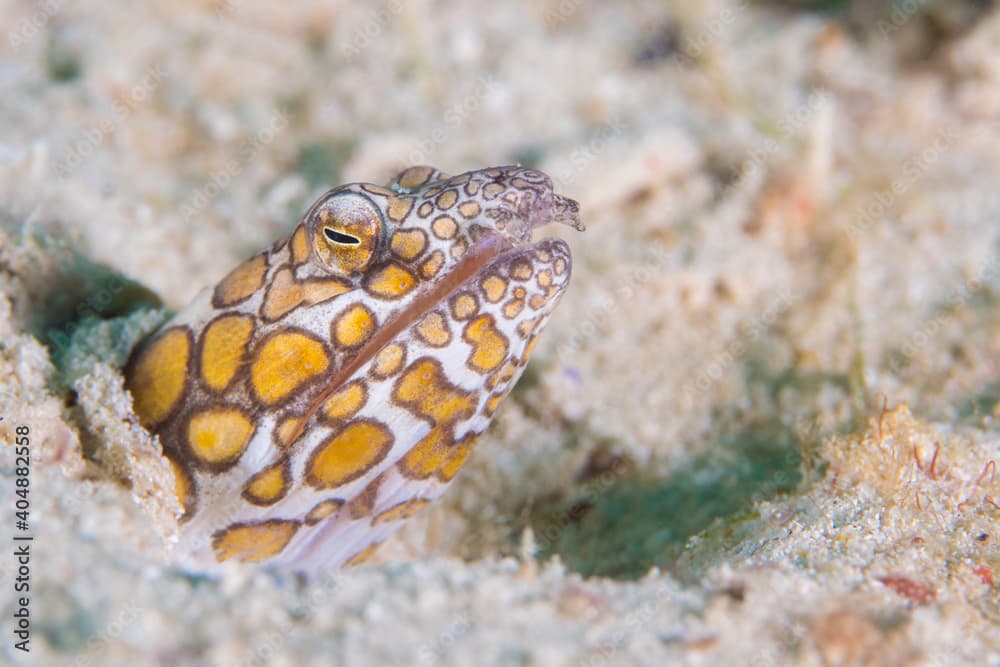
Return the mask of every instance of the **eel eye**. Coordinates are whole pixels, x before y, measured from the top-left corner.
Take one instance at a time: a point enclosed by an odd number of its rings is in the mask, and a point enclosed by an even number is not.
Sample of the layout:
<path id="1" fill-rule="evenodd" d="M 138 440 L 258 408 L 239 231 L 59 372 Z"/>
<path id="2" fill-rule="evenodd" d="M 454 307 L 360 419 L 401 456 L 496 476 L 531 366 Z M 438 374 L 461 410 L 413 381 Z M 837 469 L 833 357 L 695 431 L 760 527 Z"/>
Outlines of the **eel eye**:
<path id="1" fill-rule="evenodd" d="M 337 192 L 320 199 L 306 215 L 306 223 L 310 232 L 314 257 L 324 269 L 333 274 L 345 276 L 364 271 L 376 256 L 384 226 L 382 213 L 370 198 L 355 192 Z"/>
<path id="2" fill-rule="evenodd" d="M 355 236 L 341 232 L 330 227 L 325 227 L 323 230 L 325 237 L 332 243 L 339 245 L 360 245 L 361 239 Z"/>

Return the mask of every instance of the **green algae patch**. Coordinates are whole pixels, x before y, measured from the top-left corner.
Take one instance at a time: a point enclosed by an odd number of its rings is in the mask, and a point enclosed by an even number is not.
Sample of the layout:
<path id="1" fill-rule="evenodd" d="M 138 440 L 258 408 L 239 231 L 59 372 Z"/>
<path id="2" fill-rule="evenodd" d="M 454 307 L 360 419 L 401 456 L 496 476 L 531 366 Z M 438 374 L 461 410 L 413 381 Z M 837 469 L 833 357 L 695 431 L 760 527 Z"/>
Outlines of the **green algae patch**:
<path id="1" fill-rule="evenodd" d="M 26 319 L 26 329 L 49 349 L 50 357 L 57 371 L 57 389 L 66 390 L 98 362 L 106 362 L 114 366 L 122 366 L 136 343 L 169 316 L 157 295 L 146 287 L 105 266 L 95 263 L 60 240 L 50 237 L 39 237 L 22 241 L 36 246 L 36 250 L 54 254 L 57 258 L 50 269 L 28 278 L 26 285 L 32 308 Z"/>
<path id="2" fill-rule="evenodd" d="M 327 142 L 309 143 L 301 146 L 296 160 L 295 168 L 306 180 L 311 187 L 327 187 L 340 182 L 342 169 L 344 164 L 356 149 L 356 142 L 349 140 L 336 140 Z"/>
<path id="3" fill-rule="evenodd" d="M 755 503 L 794 491 L 801 480 L 801 451 L 794 433 L 775 425 L 729 436 L 715 451 L 685 463 L 663 480 L 645 481 L 635 477 L 608 482 L 603 489 L 599 485 L 567 502 L 541 509 L 532 523 L 541 557 L 559 556 L 570 569 L 584 576 L 603 576 L 619 579 L 638 579 L 654 567 L 670 569 L 692 537 L 721 521 L 721 530 L 729 530 L 756 515 Z"/>
<path id="4" fill-rule="evenodd" d="M 90 315 L 72 323 L 71 327 L 55 330 L 54 335 L 46 340 L 49 347 L 52 360 L 57 370 L 59 389 L 71 388 L 76 380 L 91 372 L 97 363 L 106 363 L 116 368 L 123 367 L 135 346 L 169 317 L 170 312 L 160 309 L 141 309 L 132 314 L 105 320 Z"/>
<path id="5" fill-rule="evenodd" d="M 957 407 L 958 416 L 963 419 L 971 418 L 992 417 L 998 414 L 1000 407 L 1000 383 L 991 383 L 961 402 Z"/>
<path id="6" fill-rule="evenodd" d="M 34 593 L 37 598 L 44 599 L 47 613 L 44 618 L 39 619 L 37 627 L 49 646 L 60 653 L 73 653 L 78 651 L 97 636 L 99 631 L 93 615 L 68 591 L 63 588 L 43 583 Z"/>
<path id="7" fill-rule="evenodd" d="M 761 517 L 760 504 L 781 498 L 793 516 L 810 501 L 796 495 L 805 480 L 822 478 L 827 464 L 816 449 L 822 435 L 855 429 L 859 418 L 853 410 L 841 410 L 839 418 L 832 415 L 826 402 L 842 405 L 852 397 L 850 374 L 775 365 L 766 346 L 750 344 L 741 360 L 745 394 L 754 405 L 747 413 L 730 405 L 718 405 L 716 419 L 743 426 L 731 426 L 704 452 L 684 462 L 659 480 L 628 472 L 604 477 L 603 483 L 587 483 L 573 490 L 572 494 L 549 502 L 533 514 L 531 521 L 541 558 L 558 555 L 569 568 L 585 576 L 605 576 L 617 579 L 639 579 L 655 566 L 683 579 L 694 581 L 737 549 L 749 549 L 766 532 L 773 517 Z M 808 407 L 799 419 L 790 420 L 783 407 L 791 395 Z M 745 414 L 757 415 L 746 422 Z"/>
<path id="8" fill-rule="evenodd" d="M 57 332 L 89 316 L 106 319 L 127 315 L 143 308 L 157 308 L 161 306 L 160 298 L 149 289 L 107 267 L 93 262 L 81 254 L 72 251 L 70 260 L 58 275 L 49 277 L 45 290 L 39 294 L 38 306 L 29 322 L 29 328 L 42 338 L 52 338 Z"/>

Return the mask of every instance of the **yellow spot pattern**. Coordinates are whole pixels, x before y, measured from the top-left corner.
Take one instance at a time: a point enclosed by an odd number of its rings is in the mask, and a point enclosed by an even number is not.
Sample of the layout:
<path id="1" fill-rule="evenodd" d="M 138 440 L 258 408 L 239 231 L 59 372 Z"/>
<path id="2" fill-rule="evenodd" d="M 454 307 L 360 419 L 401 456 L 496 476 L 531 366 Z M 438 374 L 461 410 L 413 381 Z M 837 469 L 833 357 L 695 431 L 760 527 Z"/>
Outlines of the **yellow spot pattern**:
<path id="1" fill-rule="evenodd" d="M 358 565 L 370 559 L 382 543 L 376 543 L 370 545 L 350 558 L 344 563 L 344 567 L 349 567 Z"/>
<path id="2" fill-rule="evenodd" d="M 507 286 L 507 282 L 499 276 L 491 275 L 482 280 L 481 286 L 485 294 L 486 300 L 493 303 L 499 302 L 503 298 Z"/>
<path id="3" fill-rule="evenodd" d="M 367 284 L 368 291 L 377 296 L 390 299 L 400 298 L 412 290 L 417 285 L 417 278 L 405 268 L 395 264 L 388 264 L 372 276 Z"/>
<path id="4" fill-rule="evenodd" d="M 373 526 L 381 524 L 408 519 L 414 515 L 429 504 L 429 500 L 417 498 L 399 503 L 378 514 L 372 521 Z"/>
<path id="5" fill-rule="evenodd" d="M 273 519 L 264 521 L 232 525 L 213 534 L 212 539 L 212 547 L 218 562 L 223 562 L 234 558 L 244 562 L 259 562 L 278 555 L 288 544 L 299 528 L 299 522 L 288 520 Z"/>
<path id="6" fill-rule="evenodd" d="M 523 359 L 526 360 L 532 355 L 535 348 L 537 344 L 538 339 L 538 335 L 532 335 L 529 339 L 525 347 L 523 355 Z"/>
<path id="7" fill-rule="evenodd" d="M 291 249 L 291 257 L 292 263 L 297 265 L 303 263 L 308 259 L 310 254 L 309 250 L 308 233 L 306 226 L 304 224 L 298 226 L 293 234 L 290 245 Z"/>
<path id="8" fill-rule="evenodd" d="M 446 240 L 452 238 L 456 235 L 458 228 L 457 224 L 450 216 L 442 215 L 435 219 L 432 223 L 432 231 L 438 238 Z"/>
<path id="9" fill-rule="evenodd" d="M 474 201 L 467 201 L 459 206 L 459 211 L 462 216 L 467 219 L 473 218 L 479 215 L 481 209 L 478 203 Z"/>
<path id="10" fill-rule="evenodd" d="M 394 196 L 396 192 L 388 188 L 372 184 L 362 184 L 361 188 L 369 193 L 385 197 Z"/>
<path id="11" fill-rule="evenodd" d="M 359 519 L 371 514 L 377 498 L 378 490 L 383 479 L 381 475 L 370 482 L 363 491 L 350 500 L 344 508 L 352 519 Z"/>
<path id="12" fill-rule="evenodd" d="M 349 283 L 335 279 L 315 279 L 306 281 L 300 283 L 302 303 L 306 305 L 313 305 L 344 294 L 352 289 Z"/>
<path id="13" fill-rule="evenodd" d="M 380 423 L 370 420 L 359 420 L 348 424 L 316 449 L 306 466 L 306 480 L 309 485 L 319 489 L 335 487 L 358 478 L 373 466 L 385 458 L 392 446 L 393 438 L 391 431 Z"/>
<path id="14" fill-rule="evenodd" d="M 404 346 L 397 343 L 393 343 L 382 349 L 374 358 L 372 368 L 372 374 L 378 378 L 383 378 L 391 376 L 399 371 L 404 361 L 406 351 Z"/>
<path id="15" fill-rule="evenodd" d="M 463 256 L 467 250 L 468 244 L 464 237 L 455 241 L 449 251 L 453 258 L 457 259 Z"/>
<path id="16" fill-rule="evenodd" d="M 448 481 L 453 478 L 469 454 L 474 443 L 476 434 L 470 434 L 457 443 L 452 442 L 441 428 L 434 428 L 400 460 L 400 468 L 404 474 L 411 478 L 424 479 L 436 474 L 443 481 Z"/>
<path id="17" fill-rule="evenodd" d="M 367 399 L 365 386 L 362 381 L 356 380 L 345 385 L 327 399 L 324 404 L 322 410 L 326 418 L 332 421 L 341 421 L 354 416 L 363 406 Z"/>
<path id="18" fill-rule="evenodd" d="M 516 279 L 525 281 L 531 278 L 533 270 L 531 264 L 525 261 L 517 261 L 511 267 L 511 275 Z"/>
<path id="19" fill-rule="evenodd" d="M 453 190 L 447 190 L 438 196 L 435 202 L 439 209 L 446 210 L 455 204 L 457 200 L 457 193 Z"/>
<path id="20" fill-rule="evenodd" d="M 463 338 L 474 347 L 467 362 L 473 369 L 484 373 L 493 370 L 503 362 L 509 350 L 509 345 L 505 336 L 497 328 L 491 315 L 482 315 L 469 323 L 463 333 Z"/>
<path id="21" fill-rule="evenodd" d="M 361 304 L 355 304 L 342 313 L 335 321 L 333 325 L 333 339 L 340 346 L 350 348 L 360 345 L 369 337 L 374 330 L 376 325 L 375 317 L 367 307 Z"/>
<path id="22" fill-rule="evenodd" d="M 272 405 L 282 401 L 298 388 L 327 371 L 330 361 L 322 343 L 303 333 L 290 332 L 278 334 L 266 340 L 257 351 L 251 370 L 251 383 L 256 394 L 264 404 Z"/>
<path id="23" fill-rule="evenodd" d="M 430 419 L 435 426 L 445 425 L 459 419 L 465 419 L 472 415 L 475 404 L 473 395 L 449 383 L 439 362 L 429 357 L 422 357 L 411 364 L 397 382 L 394 391 L 394 398 L 412 409 L 420 416 Z"/>
<path id="24" fill-rule="evenodd" d="M 228 315 L 219 318 L 210 324 L 202 335 L 201 358 L 200 363 L 203 380 L 207 386 L 216 391 L 221 391 L 227 388 L 238 370 L 244 362 L 247 345 L 254 328 L 253 318 L 242 315 Z"/>
<path id="25" fill-rule="evenodd" d="M 254 429 L 253 425 L 243 413 L 234 408 L 209 409 L 192 416 L 188 426 L 188 445 L 191 453 L 198 462 L 212 466 L 223 466 L 235 463 L 246 448 Z"/>
<path id="26" fill-rule="evenodd" d="M 427 182 L 433 171 L 432 167 L 420 166 L 408 168 L 400 174 L 397 182 L 400 187 L 407 190 L 419 187 Z"/>
<path id="27" fill-rule="evenodd" d="M 186 329 L 174 328 L 166 331 L 143 349 L 127 373 L 127 385 L 134 398 L 134 408 L 143 426 L 150 429 L 162 422 L 172 411 L 183 394 L 191 349 L 190 339 Z"/>
<path id="28" fill-rule="evenodd" d="M 175 484 L 174 487 L 176 496 L 183 510 L 183 516 L 187 517 L 191 515 L 194 509 L 195 495 L 194 483 L 190 475 L 172 456 L 168 456 L 167 459 L 174 475 Z"/>
<path id="29" fill-rule="evenodd" d="M 515 297 L 506 303 L 503 308 L 503 315 L 508 319 L 513 319 L 519 315 L 524 308 L 525 304 L 523 297 Z"/>
<path id="30" fill-rule="evenodd" d="M 397 256 L 406 261 L 412 260 L 421 254 L 425 250 L 427 243 L 426 233 L 419 229 L 410 229 L 408 230 L 401 230 L 394 233 L 390 242 L 390 250 Z"/>
<path id="31" fill-rule="evenodd" d="M 460 442 L 453 446 L 451 454 L 438 471 L 438 477 L 445 482 L 449 481 L 455 476 L 471 453 L 478 437 L 478 433 L 469 433 Z"/>
<path id="32" fill-rule="evenodd" d="M 265 506 L 272 505 L 284 497 L 290 487 L 290 479 L 285 461 L 281 461 L 253 475 L 247 483 L 243 491 L 243 497 L 252 503 Z"/>
<path id="33" fill-rule="evenodd" d="M 492 417 L 500 403 L 506 395 L 506 391 L 501 393 L 492 395 L 487 399 L 484 410 L 484 414 L 488 417 Z"/>
<path id="34" fill-rule="evenodd" d="M 227 307 L 243 301 L 255 293 L 262 286 L 268 267 L 265 256 L 261 254 L 245 262 L 237 267 L 231 272 L 216 286 L 213 296 L 213 304 L 217 307 Z"/>
<path id="35" fill-rule="evenodd" d="M 436 250 L 420 265 L 420 270 L 421 276 L 427 279 L 433 278 L 440 270 L 444 263 L 445 258 L 443 252 L 440 250 Z"/>
<path id="36" fill-rule="evenodd" d="M 276 430 L 277 442 L 282 448 L 286 448 L 292 444 L 292 440 L 299 432 L 303 419 L 299 417 L 292 416 L 285 419 L 279 424 Z"/>
<path id="37" fill-rule="evenodd" d="M 519 323 L 517 327 L 517 331 L 520 336 L 525 338 L 533 334 L 541 322 L 542 317 L 536 317 L 531 319 L 525 320 Z"/>
<path id="38" fill-rule="evenodd" d="M 486 385 L 491 391 L 499 385 L 505 385 L 512 378 L 517 367 L 516 358 L 508 358 L 501 367 L 487 378 Z"/>
<path id="39" fill-rule="evenodd" d="M 270 321 L 279 319 L 295 308 L 303 304 L 313 305 L 348 292 L 351 288 L 349 283 L 336 279 L 321 279 L 304 282 L 297 282 L 289 269 L 283 269 L 276 274 L 267 291 L 262 313 L 263 317 Z"/>
<path id="40" fill-rule="evenodd" d="M 345 502 L 340 499 L 327 499 L 318 503 L 309 511 L 304 520 L 307 525 L 314 525 L 338 511 Z"/>
<path id="41" fill-rule="evenodd" d="M 299 305 L 302 301 L 301 286 L 295 281 L 291 270 L 283 269 L 274 276 L 267 291 L 262 310 L 262 314 L 265 319 L 271 321 L 277 320 Z"/>
<path id="42" fill-rule="evenodd" d="M 447 321 L 441 313 L 434 311 L 425 316 L 421 322 L 417 325 L 416 330 L 418 335 L 428 346 L 435 347 L 445 347 L 451 340 L 451 333 L 448 328 Z"/>
<path id="43" fill-rule="evenodd" d="M 474 316 L 478 311 L 478 304 L 476 298 L 469 294 L 459 294 L 451 300 L 451 311 L 454 318 L 458 320 L 465 320 Z"/>
<path id="44" fill-rule="evenodd" d="M 394 398 L 418 415 L 431 421 L 433 428 L 399 462 L 404 473 L 411 477 L 424 478 L 436 473 L 445 479 L 449 479 L 462 463 L 455 464 L 455 457 L 461 455 L 461 461 L 465 457 L 453 441 L 454 423 L 472 416 L 476 403 L 474 395 L 449 384 L 439 362 L 426 357 L 412 363 L 398 381 L 394 390 Z"/>
<path id="45" fill-rule="evenodd" d="M 338 540 L 345 526 L 358 519 L 375 527 L 342 553 L 355 553 L 348 565 L 366 560 L 376 549 L 375 536 L 409 518 L 431 502 L 419 490 L 432 480 L 449 482 L 469 456 L 477 434 L 469 432 L 469 420 L 481 409 L 491 416 L 527 360 L 514 354 L 526 342 L 529 353 L 547 313 L 526 311 L 551 306 L 569 273 L 569 262 L 556 252 L 517 253 L 497 275 L 482 271 L 459 287 L 456 276 L 446 276 L 431 304 L 431 289 L 421 295 L 421 284 L 440 280 L 448 264 L 467 255 L 472 240 L 466 227 L 483 214 L 482 197 L 515 207 L 519 201 L 497 169 L 449 179 L 428 167 L 406 170 L 395 182 L 412 193 L 362 184 L 348 188 L 373 193 L 357 223 L 381 249 L 348 272 L 336 250 L 355 255 L 359 251 L 322 228 L 320 213 L 339 214 L 336 206 L 317 203 L 288 239 L 235 268 L 214 290 L 210 308 L 184 315 L 198 326 L 168 329 L 137 354 L 126 375 L 143 423 L 158 430 L 175 476 L 175 492 L 187 516 L 199 511 L 206 515 L 186 526 L 205 549 L 208 540 L 217 561 L 299 560 L 297 535 L 302 527 L 326 525 L 309 538 Z M 442 363 L 451 352 L 482 380 L 472 390 L 452 383 Z M 227 494 L 242 496 L 239 522 L 206 508 Z M 386 322 L 405 324 L 405 331 L 377 333 Z M 384 474 L 389 467 L 405 477 L 429 482 L 407 482 Z M 523 282 L 530 279 L 543 294 L 531 297 Z M 394 479 L 393 489 L 379 489 L 382 479 Z M 504 216 L 491 222 L 503 233 Z M 481 199 L 468 202 L 461 188 Z M 257 455 L 258 443 L 267 449 L 267 457 Z M 325 391 L 334 381 L 340 384 L 332 394 Z M 314 436 L 305 450 L 303 433 Z M 506 183 L 488 183 L 490 173 Z M 325 304 L 308 312 L 299 308 Z"/>
<path id="46" fill-rule="evenodd" d="M 548 300 L 548 296 L 543 294 L 534 294 L 529 300 L 529 306 L 534 310 L 539 310 L 544 307 Z"/>
<path id="47" fill-rule="evenodd" d="M 387 210 L 388 217 L 395 222 L 400 222 L 408 215 L 414 204 L 414 199 L 411 197 L 390 197 L 389 200 Z"/>

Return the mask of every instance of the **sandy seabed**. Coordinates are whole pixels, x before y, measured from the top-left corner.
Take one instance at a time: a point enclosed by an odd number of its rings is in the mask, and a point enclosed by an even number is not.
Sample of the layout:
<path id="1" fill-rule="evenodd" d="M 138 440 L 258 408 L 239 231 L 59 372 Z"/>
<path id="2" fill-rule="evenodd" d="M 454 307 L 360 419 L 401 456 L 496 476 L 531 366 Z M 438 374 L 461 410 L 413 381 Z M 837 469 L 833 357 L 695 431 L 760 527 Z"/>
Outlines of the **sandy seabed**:
<path id="1" fill-rule="evenodd" d="M 961 3 L 912 3 L 859 16 L 840 6 L 828 14 L 724 0 L 705 2 L 297 2 L 265 9 L 247 2 L 113 3 L 0 2 L 0 397 L 2 554 L 14 553 L 14 536 L 30 533 L 30 655 L 17 650 L 17 558 L 1 557 L 2 663 L 45 665 L 1000 665 L 1000 225 L 1000 14 Z M 243 259 L 287 232 L 308 203 L 330 185 L 357 180 L 383 183 L 403 166 L 429 162 L 451 173 L 515 161 L 539 167 L 581 205 L 587 233 L 558 230 L 575 253 L 573 282 L 536 352 L 528 372 L 441 503 L 414 519 L 367 564 L 310 585 L 285 575 L 236 566 L 217 580 L 171 567 L 168 548 L 177 501 L 156 441 L 138 425 L 119 370 L 136 341 Z M 30 427 L 30 529 L 18 532 L 15 437 Z"/>

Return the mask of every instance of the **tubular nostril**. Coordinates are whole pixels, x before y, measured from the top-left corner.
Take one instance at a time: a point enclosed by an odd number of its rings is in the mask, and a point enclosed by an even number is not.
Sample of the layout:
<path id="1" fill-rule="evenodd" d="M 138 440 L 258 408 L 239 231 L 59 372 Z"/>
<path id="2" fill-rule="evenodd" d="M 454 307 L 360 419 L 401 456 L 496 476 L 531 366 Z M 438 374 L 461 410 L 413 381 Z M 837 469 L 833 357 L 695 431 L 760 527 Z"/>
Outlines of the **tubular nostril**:
<path id="1" fill-rule="evenodd" d="M 585 227 L 582 222 L 579 215 L 579 205 L 576 201 L 557 194 L 554 197 L 554 213 L 552 221 L 568 225 L 579 231 L 584 231 Z"/>

